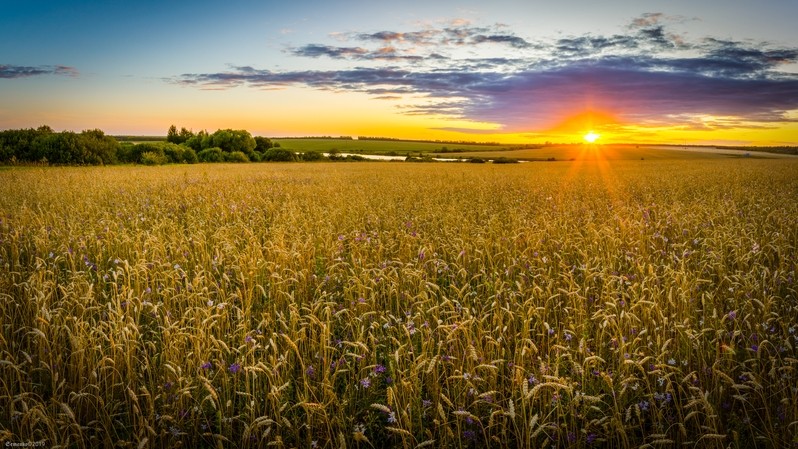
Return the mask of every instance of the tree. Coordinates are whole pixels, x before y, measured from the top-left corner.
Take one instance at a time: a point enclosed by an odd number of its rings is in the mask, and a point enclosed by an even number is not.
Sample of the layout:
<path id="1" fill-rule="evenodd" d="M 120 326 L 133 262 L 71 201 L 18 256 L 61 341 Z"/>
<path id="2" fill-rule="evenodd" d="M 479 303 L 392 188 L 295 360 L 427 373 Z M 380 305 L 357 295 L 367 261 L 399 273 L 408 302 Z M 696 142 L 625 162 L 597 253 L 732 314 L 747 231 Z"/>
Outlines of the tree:
<path id="1" fill-rule="evenodd" d="M 257 136 L 259 137 L 254 137 L 256 144 L 255 151 L 263 153 L 270 149 L 274 147 L 274 146 L 270 138 L 263 137 Z"/>
<path id="2" fill-rule="evenodd" d="M 220 148 L 226 152 L 231 152 L 240 151 L 244 153 L 249 157 L 254 155 L 254 150 L 256 146 L 255 140 L 248 131 L 244 130 L 220 129 L 215 132 L 211 137 L 211 145 Z"/>
<path id="3" fill-rule="evenodd" d="M 167 142 L 173 143 L 177 144 L 182 142 L 180 142 L 180 137 L 177 130 L 175 124 L 171 125 L 167 133 Z"/>
<path id="4" fill-rule="evenodd" d="M 167 136 L 167 142 L 177 144 L 181 144 L 185 143 L 189 140 L 194 136 L 193 132 L 183 127 L 178 131 L 175 125 L 171 125 L 168 131 Z"/>

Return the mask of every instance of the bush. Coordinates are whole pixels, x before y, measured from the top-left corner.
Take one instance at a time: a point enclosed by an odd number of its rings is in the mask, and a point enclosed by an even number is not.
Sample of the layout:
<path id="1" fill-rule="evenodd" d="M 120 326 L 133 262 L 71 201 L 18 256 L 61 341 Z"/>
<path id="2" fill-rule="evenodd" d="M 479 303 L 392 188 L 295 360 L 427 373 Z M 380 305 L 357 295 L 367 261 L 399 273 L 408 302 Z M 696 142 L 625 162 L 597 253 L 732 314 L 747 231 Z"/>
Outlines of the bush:
<path id="1" fill-rule="evenodd" d="M 141 155 L 140 162 L 145 165 L 162 165 L 168 163 L 168 158 L 162 154 L 158 154 L 157 152 L 146 152 Z"/>
<path id="2" fill-rule="evenodd" d="M 483 163 L 487 162 L 483 159 L 478 157 L 476 157 L 469 159 L 469 162 L 472 163 Z"/>
<path id="3" fill-rule="evenodd" d="M 191 148 L 185 147 L 183 151 L 183 161 L 186 163 L 190 164 L 194 164 L 198 162 L 198 157 L 196 152 Z"/>
<path id="4" fill-rule="evenodd" d="M 288 150 L 284 149 L 277 148 L 273 148 L 266 151 L 263 155 L 262 160 L 270 162 L 287 162 L 296 161 L 296 157 L 294 153 Z"/>
<path id="5" fill-rule="evenodd" d="M 320 152 L 316 151 L 309 151 L 299 155 L 299 158 L 303 161 L 318 161 L 326 159 L 324 155 Z"/>
<path id="6" fill-rule="evenodd" d="M 494 165 L 495 164 L 511 164 L 518 163 L 520 162 L 516 159 L 504 157 L 500 157 L 493 160 Z"/>
<path id="7" fill-rule="evenodd" d="M 157 144 L 163 149 L 163 153 L 166 157 L 170 163 L 180 163 L 184 162 L 184 152 L 185 147 L 177 144 L 166 142 L 162 142 Z"/>
<path id="8" fill-rule="evenodd" d="M 240 151 L 234 151 L 230 153 L 226 153 L 224 158 L 226 162 L 232 162 L 239 163 L 250 162 L 250 160 L 244 152 Z"/>
<path id="9" fill-rule="evenodd" d="M 217 147 L 211 147 L 213 148 L 208 148 L 201 151 L 197 154 L 199 161 L 207 163 L 212 162 L 224 162 L 224 155 L 222 149 Z"/>

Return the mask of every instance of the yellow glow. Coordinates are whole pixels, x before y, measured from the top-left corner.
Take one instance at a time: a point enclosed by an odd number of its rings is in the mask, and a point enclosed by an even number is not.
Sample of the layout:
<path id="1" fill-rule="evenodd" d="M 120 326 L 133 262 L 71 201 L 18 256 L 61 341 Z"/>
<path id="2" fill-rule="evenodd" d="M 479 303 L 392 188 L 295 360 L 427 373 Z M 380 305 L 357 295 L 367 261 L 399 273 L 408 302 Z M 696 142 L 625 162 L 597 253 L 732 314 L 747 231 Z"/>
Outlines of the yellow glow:
<path id="1" fill-rule="evenodd" d="M 600 135 L 595 133 L 591 130 L 586 134 L 583 137 L 584 140 L 589 143 L 594 143 L 598 138 L 599 140 Z"/>

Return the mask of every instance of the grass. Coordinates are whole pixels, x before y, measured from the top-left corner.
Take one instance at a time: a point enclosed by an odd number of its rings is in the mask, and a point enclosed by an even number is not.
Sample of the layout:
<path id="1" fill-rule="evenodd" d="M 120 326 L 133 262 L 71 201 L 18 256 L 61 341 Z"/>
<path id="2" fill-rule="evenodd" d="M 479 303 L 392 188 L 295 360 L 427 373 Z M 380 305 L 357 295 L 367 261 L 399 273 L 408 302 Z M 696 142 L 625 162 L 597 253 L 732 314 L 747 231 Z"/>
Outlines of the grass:
<path id="1" fill-rule="evenodd" d="M 0 440 L 5 443 L 36 441 L 71 447 L 577 447 L 788 447 L 798 443 L 798 328 L 798 202 L 798 163 L 791 160 L 731 160 L 633 161 L 506 165 L 442 164 L 279 164 L 11 169 L 0 173 Z"/>

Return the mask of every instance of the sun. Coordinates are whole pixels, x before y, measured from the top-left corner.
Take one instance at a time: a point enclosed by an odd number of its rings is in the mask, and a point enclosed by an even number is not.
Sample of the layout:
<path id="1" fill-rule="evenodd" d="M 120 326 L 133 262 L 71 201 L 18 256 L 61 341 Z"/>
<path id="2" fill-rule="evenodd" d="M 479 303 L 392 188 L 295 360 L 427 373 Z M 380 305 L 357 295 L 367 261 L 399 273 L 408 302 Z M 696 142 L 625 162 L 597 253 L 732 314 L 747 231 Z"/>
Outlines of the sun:
<path id="1" fill-rule="evenodd" d="M 584 140 L 589 143 L 593 143 L 598 139 L 600 138 L 600 135 L 595 133 L 591 130 L 586 134 L 583 137 Z"/>

